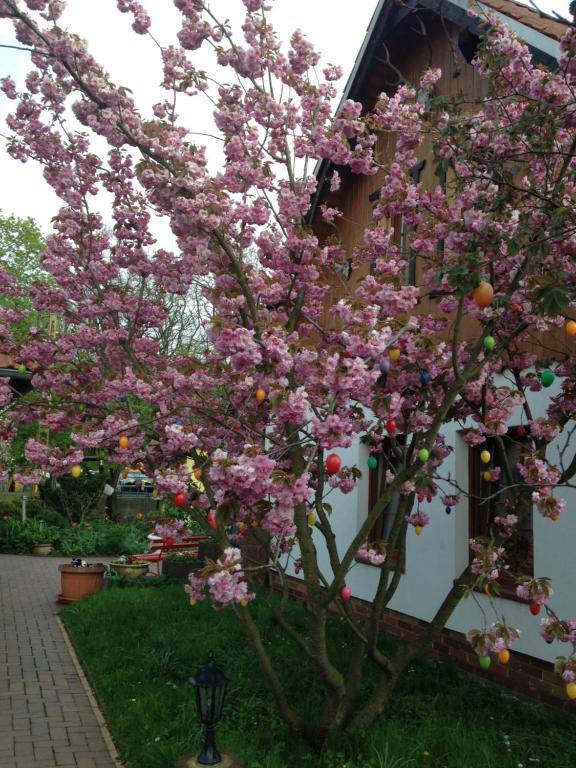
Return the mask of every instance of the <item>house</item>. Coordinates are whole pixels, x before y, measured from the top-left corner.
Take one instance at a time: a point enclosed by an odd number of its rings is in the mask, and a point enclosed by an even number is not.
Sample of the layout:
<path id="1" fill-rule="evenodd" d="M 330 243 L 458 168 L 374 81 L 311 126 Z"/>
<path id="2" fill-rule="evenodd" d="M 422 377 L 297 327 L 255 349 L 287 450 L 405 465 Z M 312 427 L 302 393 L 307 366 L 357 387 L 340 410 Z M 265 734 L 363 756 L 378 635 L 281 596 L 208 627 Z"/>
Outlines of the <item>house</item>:
<path id="1" fill-rule="evenodd" d="M 404 76 L 413 83 L 426 67 L 440 67 L 444 73 L 438 84 L 439 94 L 454 95 L 461 91 L 474 97 L 482 97 L 485 86 L 470 63 L 482 31 L 478 21 L 467 14 L 467 0 L 380 0 L 342 98 L 358 100 L 369 110 L 384 89 L 391 93 Z M 409 531 L 403 574 L 386 619 L 386 628 L 412 639 L 433 615 L 469 561 L 469 537 L 484 533 L 487 513 L 463 493 L 459 504 L 447 513 L 439 497 L 425 507 L 433 522 L 418 536 Z M 564 687 L 550 664 L 564 649 L 546 644 L 539 634 L 539 619 L 531 614 L 526 603 L 518 600 L 512 589 L 503 589 L 502 597 L 495 599 L 496 610 L 522 631 L 509 666 L 482 673 L 520 692 L 535 694 L 543 700 L 565 698 Z M 534 513 L 525 524 L 516 556 L 523 570 L 551 578 L 555 589 L 553 607 L 560 616 L 575 616 L 576 562 L 573 543 L 576 539 L 576 515 L 566 514 L 554 524 Z M 377 177 L 355 176 L 343 170 L 341 188 L 330 193 L 327 180 L 331 173 L 330 163 L 322 162 L 317 169 L 318 190 L 313 209 L 323 203 L 340 207 L 344 214 L 340 224 L 340 236 L 348 252 L 361 243 L 364 229 L 371 221 L 372 209 L 381 182 Z M 556 65 L 560 41 L 567 28 L 567 22 L 542 14 L 513 0 L 484 0 L 482 8 L 494 12 L 528 44 L 535 61 L 553 69 Z M 477 658 L 462 634 L 483 624 L 482 610 L 492 611 L 486 595 L 479 593 L 459 604 L 432 653 L 438 658 L 453 660 L 471 671 L 479 672 Z M 332 524 L 338 541 L 351 541 L 378 495 L 378 473 L 365 472 L 356 490 L 350 495 L 331 494 Z M 474 495 L 483 495 L 479 454 L 465 444 L 455 425 L 446 427 L 442 433 L 454 450 L 443 469 Z M 359 562 L 347 576 L 358 611 L 375 593 L 379 571 L 373 566 Z M 368 447 L 359 442 L 339 453 L 344 465 L 367 467 Z M 535 417 L 544 414 L 549 398 L 559 390 L 557 381 L 550 388 L 530 395 L 530 405 Z M 355 273 L 344 265 L 332 288 L 334 301 L 355 283 Z M 434 164 L 425 157 L 413 170 L 424 185 L 438 185 Z M 321 569 L 330 572 L 329 560 L 319 536 L 317 540 Z M 567 488 L 563 493 L 569 511 L 576 506 L 576 491 Z M 407 279 L 419 285 L 418 261 L 411 264 Z M 318 216 L 311 218 L 320 237 L 329 232 Z M 522 435 L 520 411 L 511 423 L 519 439 Z M 383 137 L 377 149 L 390 158 L 391 148 Z M 405 237 L 401 222 L 394 222 L 398 242 Z M 423 301 L 423 311 L 433 311 L 433 299 Z M 473 333 L 473 321 L 462 333 Z M 380 524 L 385 538 L 385 518 Z M 298 592 L 298 582 L 293 582 L 293 592 Z"/>

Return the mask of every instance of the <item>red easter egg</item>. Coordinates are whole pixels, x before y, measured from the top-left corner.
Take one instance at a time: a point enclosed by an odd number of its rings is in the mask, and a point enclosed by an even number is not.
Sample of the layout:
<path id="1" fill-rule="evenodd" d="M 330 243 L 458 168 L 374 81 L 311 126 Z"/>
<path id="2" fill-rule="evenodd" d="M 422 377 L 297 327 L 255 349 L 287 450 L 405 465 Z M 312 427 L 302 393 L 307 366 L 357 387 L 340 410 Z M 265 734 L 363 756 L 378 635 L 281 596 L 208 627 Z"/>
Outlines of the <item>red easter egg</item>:
<path id="1" fill-rule="evenodd" d="M 184 506 L 184 505 L 186 501 L 186 495 L 182 492 L 178 492 L 174 497 L 174 502 L 175 506 L 180 507 Z"/>
<path id="2" fill-rule="evenodd" d="M 526 429 L 525 427 L 520 425 L 516 429 L 516 433 L 517 437 L 525 437 L 526 435 Z"/>
<path id="3" fill-rule="evenodd" d="M 341 459 L 337 454 L 333 453 L 327 456 L 325 465 L 327 473 L 330 475 L 335 475 L 340 471 L 341 465 Z"/>
<path id="4" fill-rule="evenodd" d="M 351 589 L 346 586 L 342 588 L 341 593 L 342 599 L 345 601 L 349 601 L 351 597 L 352 593 Z"/>
<path id="5" fill-rule="evenodd" d="M 529 609 L 532 615 L 536 616 L 540 613 L 541 609 L 540 605 L 536 603 L 531 603 L 529 607 Z"/>
<path id="6" fill-rule="evenodd" d="M 397 427 L 396 423 L 394 419 L 390 419 L 386 422 L 385 427 L 389 434 L 394 434 L 396 431 L 396 427 Z"/>

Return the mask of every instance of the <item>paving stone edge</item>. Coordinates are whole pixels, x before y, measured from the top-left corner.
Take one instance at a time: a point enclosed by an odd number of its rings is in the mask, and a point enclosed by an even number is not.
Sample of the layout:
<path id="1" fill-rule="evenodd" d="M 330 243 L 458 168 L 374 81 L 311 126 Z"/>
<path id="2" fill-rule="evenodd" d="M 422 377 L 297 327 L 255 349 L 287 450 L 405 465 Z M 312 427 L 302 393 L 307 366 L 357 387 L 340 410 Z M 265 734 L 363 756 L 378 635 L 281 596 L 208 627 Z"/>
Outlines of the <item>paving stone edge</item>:
<path id="1" fill-rule="evenodd" d="M 60 617 L 56 615 L 56 620 L 60 628 L 62 635 L 71 657 L 74 666 L 79 677 L 93 712 L 101 731 L 103 739 L 105 743 L 115 768 L 126 768 L 125 764 L 120 760 L 118 752 L 111 735 L 93 689 L 88 680 L 74 646 Z"/>

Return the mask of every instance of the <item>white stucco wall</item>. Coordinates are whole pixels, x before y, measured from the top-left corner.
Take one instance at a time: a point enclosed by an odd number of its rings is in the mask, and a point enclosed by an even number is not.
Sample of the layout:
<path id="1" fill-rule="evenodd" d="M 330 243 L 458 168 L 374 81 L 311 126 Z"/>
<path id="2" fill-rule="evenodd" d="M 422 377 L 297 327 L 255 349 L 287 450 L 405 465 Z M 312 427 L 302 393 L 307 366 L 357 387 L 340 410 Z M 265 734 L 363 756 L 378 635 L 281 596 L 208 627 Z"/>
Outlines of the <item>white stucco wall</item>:
<path id="1" fill-rule="evenodd" d="M 431 516 L 431 522 L 418 537 L 411 527 L 407 533 L 406 568 L 390 607 L 396 610 L 423 620 L 430 620 L 451 587 L 453 581 L 465 567 L 468 559 L 468 499 L 463 495 L 459 504 L 448 516 L 439 497 L 422 507 Z M 561 617 L 576 616 L 576 489 L 561 489 L 555 494 L 566 499 L 566 507 L 560 519 L 555 522 L 534 513 L 534 575 L 551 577 L 555 593 L 550 604 Z M 341 551 L 355 534 L 368 509 L 368 448 L 357 442 L 352 448 L 338 451 L 344 465 L 356 464 L 364 473 L 355 492 L 345 495 L 338 491 L 332 491 L 327 499 L 333 506 L 331 520 Z M 547 661 L 564 652 L 560 644 L 547 645 L 539 634 L 539 617 L 532 616 L 526 604 L 507 599 L 494 599 L 493 604 L 498 615 L 504 614 L 509 623 L 521 630 L 521 636 L 514 649 Z M 475 596 L 462 601 L 447 626 L 461 632 L 483 625 L 481 605 L 491 623 L 496 616 L 488 598 L 476 592 Z M 442 467 L 442 475 L 456 477 L 462 488 L 468 484 L 468 450 L 453 425 L 443 430 L 448 442 L 456 448 Z M 371 565 L 355 564 L 346 580 L 354 595 L 370 601 L 376 588 L 379 571 Z M 539 393 L 530 393 L 529 398 L 534 417 L 542 416 L 551 396 L 558 392 L 560 383 L 557 378 L 553 385 Z M 314 535 L 322 571 L 330 578 L 331 570 L 322 537 L 317 530 Z M 558 444 L 551 444 L 548 455 L 551 463 L 559 463 Z M 511 424 L 523 422 L 520 411 Z M 564 459 L 566 463 L 571 459 L 568 454 Z M 453 492 L 445 485 L 444 492 Z"/>

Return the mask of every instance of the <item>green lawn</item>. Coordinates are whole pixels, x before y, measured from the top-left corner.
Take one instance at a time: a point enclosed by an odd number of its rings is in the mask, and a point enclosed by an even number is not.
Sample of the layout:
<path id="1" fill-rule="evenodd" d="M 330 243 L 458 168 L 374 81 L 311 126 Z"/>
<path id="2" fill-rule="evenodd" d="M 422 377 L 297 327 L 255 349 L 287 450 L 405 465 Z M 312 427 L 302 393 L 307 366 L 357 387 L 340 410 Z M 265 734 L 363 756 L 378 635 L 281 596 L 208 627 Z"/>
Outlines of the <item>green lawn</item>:
<path id="1" fill-rule="evenodd" d="M 161 586 L 154 588 L 112 588 L 64 610 L 61 614 L 99 696 L 111 731 L 121 753 L 130 768 L 170 768 L 177 757 L 199 747 L 202 733 L 196 721 L 192 687 L 186 681 L 206 660 L 209 651 L 213 649 L 217 662 L 232 679 L 221 725 L 216 729 L 219 748 L 237 752 L 245 759 L 247 768 L 402 768 L 426 766 L 438 768 L 575 768 L 574 720 L 515 700 L 491 686 L 474 681 L 443 665 L 423 661 L 410 670 L 395 692 L 394 700 L 377 727 L 360 739 L 343 739 L 318 757 L 279 721 L 232 611 L 214 612 L 206 603 L 190 608 L 182 586 Z M 259 623 L 266 627 L 266 636 L 292 700 L 311 708 L 318 697 L 307 666 L 299 657 L 293 645 L 270 623 L 264 605 L 255 601 L 253 609 Z M 346 627 L 334 619 L 333 657 L 346 661 L 351 640 Z M 300 607 L 291 606 L 293 620 L 300 620 Z"/>

